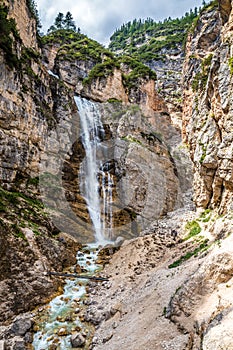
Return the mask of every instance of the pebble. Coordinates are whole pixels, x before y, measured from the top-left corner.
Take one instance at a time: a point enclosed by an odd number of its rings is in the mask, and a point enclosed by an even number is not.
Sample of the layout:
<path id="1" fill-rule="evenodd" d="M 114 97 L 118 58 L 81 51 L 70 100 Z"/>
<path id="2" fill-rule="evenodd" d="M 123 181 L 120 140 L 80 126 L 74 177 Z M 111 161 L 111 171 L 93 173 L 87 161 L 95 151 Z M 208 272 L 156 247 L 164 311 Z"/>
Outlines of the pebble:
<path id="1" fill-rule="evenodd" d="M 57 334 L 60 336 L 64 336 L 68 335 L 68 332 L 66 328 L 64 327 L 60 329 L 59 329 Z"/>

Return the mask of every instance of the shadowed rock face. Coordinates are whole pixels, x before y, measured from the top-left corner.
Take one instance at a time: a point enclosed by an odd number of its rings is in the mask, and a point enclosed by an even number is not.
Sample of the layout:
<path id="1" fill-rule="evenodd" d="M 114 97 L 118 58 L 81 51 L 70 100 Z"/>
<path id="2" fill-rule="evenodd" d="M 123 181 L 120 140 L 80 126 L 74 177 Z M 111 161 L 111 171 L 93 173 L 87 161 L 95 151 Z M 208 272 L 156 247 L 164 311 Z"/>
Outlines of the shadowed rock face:
<path id="1" fill-rule="evenodd" d="M 219 0 L 219 7 L 220 15 L 223 23 L 224 25 L 227 21 L 228 22 L 230 14 L 232 9 L 232 5 L 231 0 Z"/>
<path id="2" fill-rule="evenodd" d="M 231 71 L 232 43 L 232 32 L 231 1 L 220 1 L 220 13 L 216 7 L 203 12 L 193 32 L 189 37 L 187 44 L 187 54 L 184 69 L 184 101 L 183 130 L 184 136 L 190 147 L 191 158 L 194 164 L 194 181 L 195 201 L 198 206 L 211 207 L 219 207 L 221 213 L 225 212 L 232 207 L 232 198 L 233 182 L 232 171 L 233 167 L 232 158 L 232 101 L 231 97 L 232 93 L 232 75 Z"/>
<path id="3" fill-rule="evenodd" d="M 65 238 L 65 244 L 60 242 L 51 235 L 46 228 L 38 224 L 37 228 L 38 232 L 37 237 L 32 229 L 24 228 L 20 228 L 20 235 L 16 236 L 16 227 L 10 227 L 8 219 L 8 226 L 1 221 L 0 224 L 0 241 L 1 245 L 0 264 L 0 294 L 1 298 L 0 315 L 0 323 L 9 323 L 15 315 L 34 309 L 36 305 L 46 302 L 50 295 L 54 294 L 62 283 L 56 278 L 53 282 L 46 274 L 47 271 L 53 269 L 61 271 L 62 269 L 75 263 L 76 259 L 76 251 L 81 247 L 76 242 L 68 237 Z"/>

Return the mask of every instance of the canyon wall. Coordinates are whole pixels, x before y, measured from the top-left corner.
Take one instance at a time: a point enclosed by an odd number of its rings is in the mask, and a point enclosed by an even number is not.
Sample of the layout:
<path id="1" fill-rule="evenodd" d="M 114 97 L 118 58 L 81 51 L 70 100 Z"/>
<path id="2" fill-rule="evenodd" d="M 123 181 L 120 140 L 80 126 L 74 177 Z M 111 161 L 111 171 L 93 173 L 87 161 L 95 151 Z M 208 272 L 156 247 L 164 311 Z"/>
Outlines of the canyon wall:
<path id="1" fill-rule="evenodd" d="M 80 121 L 77 107 L 74 102 L 74 95 L 79 94 L 95 101 L 102 114 L 105 131 L 105 141 L 110 143 L 111 156 L 114 161 L 114 175 L 118 181 L 119 196 L 125 195 L 123 209 L 117 210 L 114 220 L 116 235 L 137 236 L 140 230 L 153 220 L 182 205 L 182 191 L 190 188 L 190 176 L 187 181 L 182 161 L 189 159 L 182 153 L 182 157 L 173 158 L 173 150 L 181 141 L 179 131 L 172 126 L 166 105 L 155 89 L 155 82 L 149 77 L 139 78 L 130 90 L 126 88 L 122 80 L 124 66 L 118 67 L 104 77 L 98 77 L 86 86 L 82 83 L 97 61 L 65 60 L 58 55 L 61 44 L 42 46 L 37 41 L 36 22 L 25 1 L 6 1 L 8 19 L 14 19 L 16 28 L 9 33 L 12 38 L 12 45 L 7 53 L 1 47 L 0 52 L 0 151 L 1 157 L 0 166 L 1 202 L 0 239 L 3 244 L 0 260 L 1 273 L 1 312 L 3 321 L 9 321 L 16 314 L 32 308 L 40 302 L 40 295 L 43 295 L 43 300 L 58 288 L 59 283 L 52 285 L 44 274 L 47 270 L 55 267 L 60 270 L 74 262 L 77 245 L 64 234 L 68 233 L 78 239 L 93 240 L 93 234 L 85 200 L 80 193 L 78 176 L 80 164 L 85 155 L 80 136 Z M 14 293 L 17 289 L 21 291 L 16 300 Z"/>
<path id="2" fill-rule="evenodd" d="M 203 11 L 188 37 L 183 78 L 184 86 L 184 97 L 183 132 L 185 140 L 190 148 L 190 153 L 194 166 L 194 181 L 195 201 L 197 206 L 207 208 L 219 208 L 219 213 L 224 213 L 232 208 L 233 172 L 233 164 L 232 160 L 233 148 L 232 98 L 232 5 L 230 1 L 219 1 L 219 8 L 215 2 Z"/>

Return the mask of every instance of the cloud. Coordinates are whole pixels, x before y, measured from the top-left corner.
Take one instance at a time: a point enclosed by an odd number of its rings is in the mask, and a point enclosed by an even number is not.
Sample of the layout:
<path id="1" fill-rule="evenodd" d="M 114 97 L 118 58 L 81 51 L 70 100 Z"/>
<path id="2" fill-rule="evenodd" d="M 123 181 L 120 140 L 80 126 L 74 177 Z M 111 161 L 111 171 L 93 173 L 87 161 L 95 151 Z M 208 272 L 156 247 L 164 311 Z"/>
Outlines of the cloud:
<path id="1" fill-rule="evenodd" d="M 53 24 L 55 18 L 59 12 L 66 14 L 67 10 L 71 12 L 75 21 L 77 27 L 80 27 L 82 33 L 86 34 L 90 37 L 104 44 L 106 44 L 113 32 L 123 24 L 136 18 L 145 18 L 150 17 L 157 21 L 162 20 L 170 16 L 173 18 L 181 16 L 192 8 L 201 6 L 202 0 L 133 0 L 58 0 L 37 0 L 38 9 L 45 34 L 48 28 Z"/>

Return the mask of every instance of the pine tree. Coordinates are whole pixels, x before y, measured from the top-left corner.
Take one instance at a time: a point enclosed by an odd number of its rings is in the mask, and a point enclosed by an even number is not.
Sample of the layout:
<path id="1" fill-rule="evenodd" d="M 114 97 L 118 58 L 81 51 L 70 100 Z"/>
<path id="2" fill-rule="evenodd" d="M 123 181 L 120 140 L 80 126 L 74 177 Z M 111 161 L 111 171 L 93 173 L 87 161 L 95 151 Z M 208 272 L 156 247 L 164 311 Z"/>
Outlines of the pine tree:
<path id="1" fill-rule="evenodd" d="M 76 31 L 76 26 L 72 15 L 69 11 L 67 11 L 65 18 L 63 13 L 58 13 L 57 17 L 56 17 L 53 25 L 48 29 L 48 33 L 58 30 L 63 29 Z M 78 33 L 80 33 L 80 28 L 78 28 Z"/>
<path id="2" fill-rule="evenodd" d="M 55 21 L 54 24 L 57 29 L 61 29 L 63 28 L 64 14 L 59 12 L 56 18 L 55 17 Z"/>
<path id="3" fill-rule="evenodd" d="M 72 14 L 68 11 L 66 14 L 64 21 L 63 19 L 64 27 L 66 29 L 72 30 L 76 31 L 76 27 L 74 22 Z"/>

